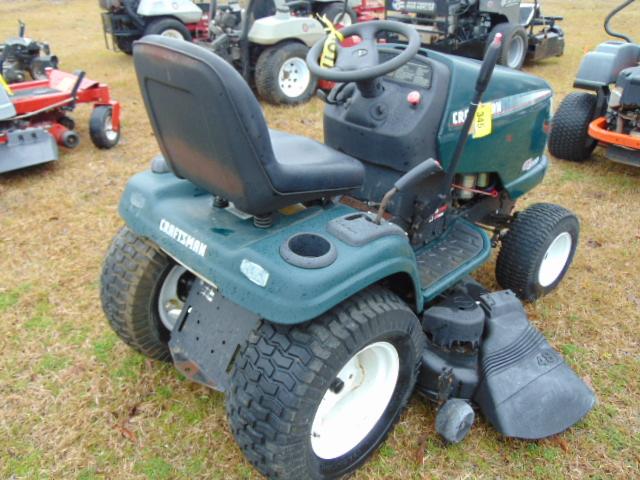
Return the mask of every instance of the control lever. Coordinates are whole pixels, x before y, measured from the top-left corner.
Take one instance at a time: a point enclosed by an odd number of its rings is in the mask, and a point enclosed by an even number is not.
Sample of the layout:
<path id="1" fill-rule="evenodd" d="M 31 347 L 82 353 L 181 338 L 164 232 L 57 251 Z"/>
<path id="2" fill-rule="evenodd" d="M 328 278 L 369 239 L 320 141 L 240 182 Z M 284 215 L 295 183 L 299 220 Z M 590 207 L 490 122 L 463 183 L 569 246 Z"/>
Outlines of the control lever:
<path id="1" fill-rule="evenodd" d="M 409 189 L 427 177 L 442 170 L 440 163 L 432 158 L 430 158 L 422 162 L 407 172 L 395 182 L 393 188 L 386 193 L 383 198 L 378 210 L 375 221 L 376 224 L 380 224 L 388 204 L 395 194 L 400 191 Z"/>

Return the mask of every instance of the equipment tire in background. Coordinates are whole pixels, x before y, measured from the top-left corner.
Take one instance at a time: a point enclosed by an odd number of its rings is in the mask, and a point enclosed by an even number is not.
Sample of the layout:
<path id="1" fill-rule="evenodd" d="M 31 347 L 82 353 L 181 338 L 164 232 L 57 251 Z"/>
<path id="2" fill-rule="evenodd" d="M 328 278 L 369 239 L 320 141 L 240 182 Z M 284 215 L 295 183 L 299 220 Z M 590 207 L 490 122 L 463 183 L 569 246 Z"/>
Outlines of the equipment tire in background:
<path id="1" fill-rule="evenodd" d="M 348 26 L 357 22 L 357 16 L 354 10 L 348 6 L 345 13 L 343 2 L 333 2 L 327 4 L 320 9 L 320 14 L 325 16 L 335 25 L 340 25 L 344 27 Z"/>
<path id="2" fill-rule="evenodd" d="M 518 70 L 522 68 L 528 51 L 528 37 L 524 28 L 520 25 L 509 23 L 500 23 L 493 27 L 487 40 L 486 49 L 491 45 L 496 34 L 501 33 L 503 36 L 502 48 L 498 62 L 501 65 Z"/>
<path id="3" fill-rule="evenodd" d="M 133 55 L 133 47 L 134 37 L 127 37 L 119 36 L 115 38 L 115 43 L 118 49 L 122 52 L 128 55 Z"/>
<path id="4" fill-rule="evenodd" d="M 531 206 L 517 214 L 502 242 L 496 265 L 496 279 L 503 288 L 512 290 L 521 300 L 532 301 L 548 293 L 557 287 L 571 265 L 579 239 L 579 221 L 573 213 L 562 207 L 554 204 L 540 203 Z"/>
<path id="5" fill-rule="evenodd" d="M 398 420 L 414 388 L 425 340 L 419 321 L 411 309 L 394 294 L 383 288 L 374 286 L 354 295 L 315 320 L 296 326 L 276 325 L 265 321 L 250 336 L 238 354 L 232 371 L 231 385 L 227 393 L 227 409 L 232 431 L 241 449 L 256 468 L 269 478 L 290 479 L 338 478 L 352 471 L 364 462 L 381 443 Z"/>
<path id="6" fill-rule="evenodd" d="M 144 35 L 159 35 L 179 39 L 181 38 L 186 41 L 192 41 L 192 35 L 186 26 L 178 20 L 173 18 L 161 18 L 151 22 L 145 29 Z"/>
<path id="7" fill-rule="evenodd" d="M 89 127 L 91 140 L 98 149 L 110 149 L 117 145 L 120 139 L 120 131 L 113 128 L 112 113 L 112 108 L 107 106 L 96 106 L 93 111 L 90 118 L 90 123 Z"/>
<path id="8" fill-rule="evenodd" d="M 597 95 L 585 92 L 572 92 L 566 96 L 560 105 L 552 120 L 551 130 L 548 147 L 551 154 L 560 159 L 581 162 L 589 158 L 597 145 L 597 141 L 589 136 L 588 132 L 589 124 L 597 115 L 596 109 L 597 105 Z"/>
<path id="9" fill-rule="evenodd" d="M 313 96 L 317 88 L 317 79 L 311 73 L 306 63 L 306 57 L 308 50 L 307 46 L 298 42 L 286 42 L 265 49 L 260 55 L 256 63 L 255 72 L 255 83 L 257 91 L 260 97 L 271 104 L 280 105 L 294 105 L 306 102 Z"/>

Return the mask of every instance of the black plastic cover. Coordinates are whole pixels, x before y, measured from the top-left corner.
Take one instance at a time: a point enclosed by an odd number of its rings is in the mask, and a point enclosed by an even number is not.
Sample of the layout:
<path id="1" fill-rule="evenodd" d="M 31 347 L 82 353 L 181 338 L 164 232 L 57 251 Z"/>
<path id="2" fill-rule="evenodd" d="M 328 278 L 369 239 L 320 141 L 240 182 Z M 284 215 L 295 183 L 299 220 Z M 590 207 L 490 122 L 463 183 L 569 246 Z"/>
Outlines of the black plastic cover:
<path id="1" fill-rule="evenodd" d="M 640 107 L 640 66 L 638 67 L 633 67 L 625 69 L 621 71 L 616 82 L 617 86 L 624 90 L 620 99 L 621 106 L 624 108 L 636 108 Z"/>
<path id="2" fill-rule="evenodd" d="M 558 352 L 553 350 L 542 334 L 529 322 L 521 303 L 511 291 L 502 291 L 481 296 L 481 302 L 487 313 L 485 333 L 480 352 L 481 379 L 474 398 L 485 416 L 496 429 L 505 436 L 527 439 L 540 439 L 562 432 L 584 417 L 593 407 L 596 401 L 594 393 L 569 367 Z"/>
<path id="3" fill-rule="evenodd" d="M 467 344 L 478 346 L 483 332 L 485 317 L 485 312 L 471 297 L 460 293 L 453 295 L 442 302 L 428 309 L 423 316 L 423 328 L 433 343 L 440 346 L 450 348 L 456 345 Z"/>

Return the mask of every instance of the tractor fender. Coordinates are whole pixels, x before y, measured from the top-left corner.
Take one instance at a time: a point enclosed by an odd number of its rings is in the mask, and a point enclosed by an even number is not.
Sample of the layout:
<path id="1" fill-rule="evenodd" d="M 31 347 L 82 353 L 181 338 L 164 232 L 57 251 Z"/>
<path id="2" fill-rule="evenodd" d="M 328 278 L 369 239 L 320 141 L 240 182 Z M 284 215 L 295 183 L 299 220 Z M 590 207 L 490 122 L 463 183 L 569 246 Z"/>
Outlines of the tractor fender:
<path id="1" fill-rule="evenodd" d="M 251 43 L 268 46 L 274 45 L 286 40 L 298 40 L 310 47 L 324 36 L 324 31 L 320 22 L 310 17 L 295 17 L 286 12 L 279 12 L 275 15 L 258 19 L 252 24 L 248 34 L 248 38 Z"/>
<path id="2" fill-rule="evenodd" d="M 410 298 L 417 313 L 423 308 L 419 276 L 414 252 L 404 232 L 382 235 L 367 240 L 366 244 L 356 245 L 334 235 L 328 227 L 330 221 L 359 212 L 341 203 L 325 207 L 311 207 L 292 213 L 280 213 L 270 228 L 262 229 L 254 226 L 252 218 L 233 209 L 219 209 L 212 207 L 211 196 L 204 193 L 188 181 L 179 179 L 170 173 L 160 174 L 147 171 L 133 177 L 129 182 L 122 197 L 119 210 L 128 227 L 138 235 L 148 239 L 168 255 L 216 288 L 223 297 L 262 318 L 279 324 L 297 324 L 316 318 L 344 300 L 365 288 L 386 279 L 388 287 L 405 298 Z M 282 248 L 292 237 L 301 233 L 324 237 L 333 247 L 332 261 L 319 266 L 299 265 L 287 258 Z"/>
<path id="3" fill-rule="evenodd" d="M 621 42 L 619 41 L 608 41 L 601 44 L 593 51 L 586 54 L 582 60 L 578 73 L 574 82 L 574 87 L 579 88 L 596 91 L 607 87 L 615 82 L 621 70 L 628 67 L 635 66 L 640 60 L 640 45 Z"/>
<path id="4" fill-rule="evenodd" d="M 203 12 L 201 8 L 193 2 L 189 0 L 141 0 L 137 10 L 138 15 L 145 18 L 167 16 L 174 17 L 185 24 L 191 24 L 199 22 L 203 16 Z"/>

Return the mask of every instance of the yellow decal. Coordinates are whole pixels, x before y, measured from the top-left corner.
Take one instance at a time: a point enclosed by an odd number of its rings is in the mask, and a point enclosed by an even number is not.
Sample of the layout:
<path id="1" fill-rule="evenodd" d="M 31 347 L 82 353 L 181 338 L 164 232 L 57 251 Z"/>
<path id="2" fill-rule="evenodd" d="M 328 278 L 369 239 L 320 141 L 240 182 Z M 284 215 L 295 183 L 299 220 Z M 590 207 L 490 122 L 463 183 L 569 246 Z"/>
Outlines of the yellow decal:
<path id="1" fill-rule="evenodd" d="M 9 95 L 13 95 L 13 91 L 12 90 L 7 83 L 1 73 L 0 76 L 0 85 L 5 89 L 8 94 Z"/>
<path id="2" fill-rule="evenodd" d="M 322 54 L 320 60 L 320 66 L 323 68 L 330 68 L 334 67 L 337 59 L 337 43 L 343 41 L 344 37 L 327 18 L 326 16 L 318 16 L 319 21 L 324 25 L 324 29 L 328 34 L 324 44 Z"/>
<path id="3" fill-rule="evenodd" d="M 493 107 L 491 103 L 484 104 L 480 104 L 477 109 L 474 120 L 473 129 L 473 139 L 480 138 L 490 135 L 492 132 L 492 123 Z"/>

